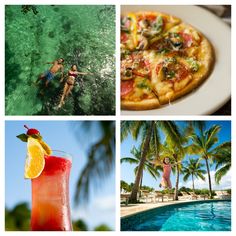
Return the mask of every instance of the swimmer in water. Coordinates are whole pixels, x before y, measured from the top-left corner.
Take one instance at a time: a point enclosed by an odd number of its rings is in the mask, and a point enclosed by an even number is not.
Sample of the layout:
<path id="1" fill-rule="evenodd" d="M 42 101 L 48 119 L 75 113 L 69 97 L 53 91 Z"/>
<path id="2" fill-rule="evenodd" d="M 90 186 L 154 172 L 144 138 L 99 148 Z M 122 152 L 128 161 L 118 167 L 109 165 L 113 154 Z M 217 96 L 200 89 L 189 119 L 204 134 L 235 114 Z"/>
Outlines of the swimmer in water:
<path id="1" fill-rule="evenodd" d="M 73 64 L 68 72 L 68 74 L 65 83 L 62 96 L 61 97 L 60 102 L 58 106 L 60 109 L 65 102 L 64 101 L 69 94 L 71 93 L 76 81 L 77 76 L 80 75 L 87 75 L 92 73 L 83 72 L 79 72 L 77 69 L 77 67 L 74 63 L 74 66 Z M 62 82 L 63 82 L 64 77 L 59 81 Z"/>
<path id="2" fill-rule="evenodd" d="M 50 81 L 55 77 L 56 73 L 61 72 L 61 77 L 63 78 L 64 67 L 63 64 L 64 60 L 63 58 L 59 58 L 59 59 L 52 62 L 47 62 L 47 64 L 52 64 L 52 66 L 45 72 L 39 76 L 36 82 L 36 84 L 40 81 L 45 80 L 45 87 L 47 87 Z"/>

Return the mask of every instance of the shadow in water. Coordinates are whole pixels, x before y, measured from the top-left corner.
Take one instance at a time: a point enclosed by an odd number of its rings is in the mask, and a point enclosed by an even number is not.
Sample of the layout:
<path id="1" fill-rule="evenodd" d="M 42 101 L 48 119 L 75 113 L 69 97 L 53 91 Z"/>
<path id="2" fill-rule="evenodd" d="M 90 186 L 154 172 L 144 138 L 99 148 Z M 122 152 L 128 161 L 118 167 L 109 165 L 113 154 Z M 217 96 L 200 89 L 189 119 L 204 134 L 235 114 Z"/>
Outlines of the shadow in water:
<path id="1" fill-rule="evenodd" d="M 19 81 L 20 80 L 19 75 L 22 71 L 20 65 L 16 63 L 12 63 L 11 61 L 13 61 L 15 55 L 14 52 L 11 51 L 9 46 L 7 42 L 5 44 L 5 95 L 6 97 L 15 90 Z"/>

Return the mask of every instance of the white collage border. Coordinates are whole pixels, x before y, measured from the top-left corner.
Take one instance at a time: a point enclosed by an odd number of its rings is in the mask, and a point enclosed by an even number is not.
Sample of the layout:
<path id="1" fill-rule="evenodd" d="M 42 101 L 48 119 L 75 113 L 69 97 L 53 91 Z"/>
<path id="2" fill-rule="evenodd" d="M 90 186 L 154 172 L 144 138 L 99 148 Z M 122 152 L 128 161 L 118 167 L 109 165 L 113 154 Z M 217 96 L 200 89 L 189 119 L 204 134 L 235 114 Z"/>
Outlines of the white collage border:
<path id="1" fill-rule="evenodd" d="M 232 21 L 231 30 L 232 34 L 231 38 L 231 78 L 232 104 L 234 104 L 234 92 L 236 89 L 236 84 L 235 80 L 236 76 L 236 67 L 234 67 L 234 63 L 236 63 L 234 52 L 236 52 L 236 47 L 232 42 L 236 42 L 236 38 L 234 26 L 235 22 L 235 7 L 236 1 L 232 0 L 162 0 L 78 0 L 17 0 L 2 0 L 0 3 L 0 43 L 1 47 L 0 64 L 0 71 L 1 75 L 0 84 L 0 236 L 11 235 L 47 235 L 82 235 L 109 235 L 113 236 L 122 235 L 141 235 L 145 234 L 154 235 L 186 235 L 190 232 L 120 232 L 120 198 L 119 194 L 120 176 L 120 131 L 120 120 L 150 120 L 154 119 L 163 120 L 232 120 L 231 132 L 232 134 L 232 174 L 236 170 L 234 162 L 234 148 L 236 144 L 236 134 L 232 131 L 236 131 L 235 127 L 236 117 L 235 110 L 232 105 L 232 116 L 144 116 L 120 116 L 120 97 L 119 92 L 120 82 L 118 78 L 116 81 L 116 116 L 30 116 L 5 116 L 5 36 L 5 22 L 5 5 L 10 4 L 36 4 L 75 5 L 101 5 L 106 4 L 111 5 L 116 5 L 116 77 L 119 78 L 119 68 L 120 64 L 119 59 L 119 43 L 120 5 L 202 5 L 206 4 L 211 5 L 225 5 L 227 4 L 232 5 L 232 10 L 231 17 Z M 87 232 L 5 232 L 5 140 L 5 120 L 116 120 L 116 229 L 112 232 L 95 232 L 91 231 Z M 232 232 L 191 232 L 192 235 L 235 235 L 236 231 L 236 204 L 234 191 L 235 187 L 236 176 L 232 176 Z"/>

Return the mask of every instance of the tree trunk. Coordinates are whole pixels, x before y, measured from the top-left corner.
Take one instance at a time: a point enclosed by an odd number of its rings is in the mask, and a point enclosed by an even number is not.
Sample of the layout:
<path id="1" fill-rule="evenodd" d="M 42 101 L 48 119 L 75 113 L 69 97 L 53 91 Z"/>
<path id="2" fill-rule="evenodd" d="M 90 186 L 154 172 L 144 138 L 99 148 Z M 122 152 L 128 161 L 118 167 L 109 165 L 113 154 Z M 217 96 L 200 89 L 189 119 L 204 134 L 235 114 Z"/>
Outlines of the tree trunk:
<path id="1" fill-rule="evenodd" d="M 137 194 L 139 190 L 140 180 L 141 179 L 144 166 L 146 160 L 146 156 L 149 148 L 150 138 L 151 140 L 151 135 L 153 131 L 154 125 L 155 124 L 154 121 L 151 121 L 150 126 L 148 129 L 147 134 L 145 137 L 145 140 L 141 156 L 140 160 L 139 165 L 135 179 L 134 185 L 132 189 L 131 195 L 129 201 L 132 203 L 136 203 L 137 201 Z"/>
<path id="2" fill-rule="evenodd" d="M 212 195 L 212 188 L 211 181 L 210 170 L 208 160 L 205 156 L 205 159 L 207 170 L 209 184 L 210 198 L 211 200 L 213 196 Z"/>
<path id="3" fill-rule="evenodd" d="M 176 168 L 176 182 L 175 186 L 174 199 L 177 200 L 178 200 L 178 192 L 179 178 L 179 168 L 177 163 Z"/>
<path id="4" fill-rule="evenodd" d="M 192 173 L 192 184 L 193 192 L 195 193 L 194 178 Z"/>
<path id="5" fill-rule="evenodd" d="M 142 172 L 140 182 L 139 190 L 141 190 L 142 186 L 143 172 L 142 170 Z M 139 197 L 141 197 L 141 191 L 139 191 Z"/>

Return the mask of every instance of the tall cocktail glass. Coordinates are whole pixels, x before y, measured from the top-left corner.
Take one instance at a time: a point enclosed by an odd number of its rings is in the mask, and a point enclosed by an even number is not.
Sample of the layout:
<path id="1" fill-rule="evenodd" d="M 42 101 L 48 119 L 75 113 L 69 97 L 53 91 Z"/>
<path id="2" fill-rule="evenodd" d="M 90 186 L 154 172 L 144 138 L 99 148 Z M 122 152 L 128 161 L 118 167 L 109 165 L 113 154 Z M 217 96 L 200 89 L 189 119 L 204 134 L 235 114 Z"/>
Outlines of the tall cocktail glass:
<path id="1" fill-rule="evenodd" d="M 58 151 L 53 151 L 53 155 L 47 156 L 45 154 L 45 166 L 42 172 L 38 178 L 32 179 L 32 201 L 31 224 L 31 229 L 34 231 L 68 231 L 72 230 L 70 211 L 69 198 L 69 180 L 70 172 L 72 164 L 72 160 L 70 156 L 64 152 Z"/>

